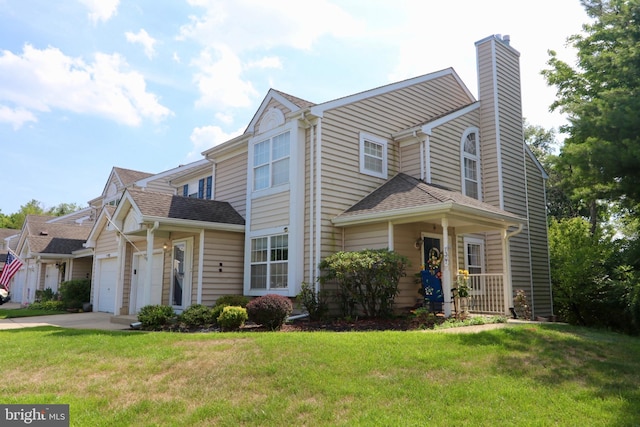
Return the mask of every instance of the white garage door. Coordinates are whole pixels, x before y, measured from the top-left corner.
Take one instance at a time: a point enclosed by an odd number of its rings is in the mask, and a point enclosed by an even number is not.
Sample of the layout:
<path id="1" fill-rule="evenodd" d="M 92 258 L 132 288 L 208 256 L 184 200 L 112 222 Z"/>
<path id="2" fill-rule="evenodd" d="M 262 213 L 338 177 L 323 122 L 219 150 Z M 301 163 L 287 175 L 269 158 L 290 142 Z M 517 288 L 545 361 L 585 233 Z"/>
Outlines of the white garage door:
<path id="1" fill-rule="evenodd" d="M 99 259 L 97 280 L 98 282 L 97 290 L 98 292 L 98 305 L 97 310 L 101 312 L 107 312 L 114 313 L 115 307 L 115 296 L 117 277 L 117 258 Z"/>

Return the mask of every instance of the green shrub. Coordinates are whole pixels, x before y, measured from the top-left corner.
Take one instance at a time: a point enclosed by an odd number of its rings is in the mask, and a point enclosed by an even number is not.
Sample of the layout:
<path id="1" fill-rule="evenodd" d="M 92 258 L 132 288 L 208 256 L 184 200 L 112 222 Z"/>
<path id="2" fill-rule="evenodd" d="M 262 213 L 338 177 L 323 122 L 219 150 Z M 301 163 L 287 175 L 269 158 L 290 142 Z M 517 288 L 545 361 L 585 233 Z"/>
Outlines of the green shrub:
<path id="1" fill-rule="evenodd" d="M 29 305 L 30 309 L 38 310 L 51 311 L 65 311 L 65 304 L 61 301 L 48 300 L 48 301 L 39 302 L 35 302 Z"/>
<path id="2" fill-rule="evenodd" d="M 83 303 L 90 301 L 91 285 L 90 279 L 77 279 L 69 281 L 61 282 L 59 290 L 60 296 L 66 308 L 78 309 L 82 307 Z"/>
<path id="3" fill-rule="evenodd" d="M 43 290 L 36 290 L 35 293 L 35 301 L 38 302 L 44 302 L 51 301 L 57 299 L 57 294 L 53 292 L 52 288 L 47 288 Z"/>
<path id="4" fill-rule="evenodd" d="M 316 293 L 312 286 L 306 283 L 302 283 L 301 292 L 296 298 L 297 302 L 305 308 L 309 315 L 310 320 L 320 320 L 324 318 L 328 311 L 328 303 L 326 300 L 325 293 L 321 291 Z"/>
<path id="5" fill-rule="evenodd" d="M 393 302 L 399 291 L 398 286 L 400 278 L 406 275 L 406 268 L 409 262 L 406 257 L 388 249 L 373 250 L 368 249 L 363 251 L 353 252 L 337 252 L 324 259 L 318 267 L 324 272 L 320 279 L 323 284 L 329 281 L 335 281 L 338 286 L 337 294 L 339 304 L 344 316 L 353 316 L 357 304 L 366 317 L 389 317 L 393 315 Z"/>
<path id="6" fill-rule="evenodd" d="M 247 309 L 237 306 L 225 306 L 217 320 L 223 331 L 227 331 L 236 330 L 240 328 L 247 321 L 248 317 L 247 313 Z"/>
<path id="7" fill-rule="evenodd" d="M 216 301 L 215 306 L 234 306 L 245 307 L 251 299 L 247 297 L 242 295 L 225 295 L 220 297 Z"/>
<path id="8" fill-rule="evenodd" d="M 178 316 L 178 321 L 189 328 L 201 327 L 214 324 L 216 321 L 213 315 L 212 309 L 202 304 L 194 304 L 189 307 Z"/>
<path id="9" fill-rule="evenodd" d="M 246 307 L 249 318 L 254 322 L 262 325 L 272 330 L 279 330 L 293 310 L 293 306 L 290 300 L 283 296 L 275 294 L 268 294 L 257 298 L 249 302 Z"/>
<path id="10" fill-rule="evenodd" d="M 213 320 L 213 324 L 218 325 L 218 319 L 222 313 L 225 307 L 227 307 L 230 305 L 215 305 L 211 310 L 211 315 Z"/>
<path id="11" fill-rule="evenodd" d="M 142 323 L 142 329 L 149 330 L 160 330 L 174 322 L 176 318 L 173 308 L 169 306 L 159 305 L 148 305 L 141 308 L 137 316 L 139 321 Z"/>

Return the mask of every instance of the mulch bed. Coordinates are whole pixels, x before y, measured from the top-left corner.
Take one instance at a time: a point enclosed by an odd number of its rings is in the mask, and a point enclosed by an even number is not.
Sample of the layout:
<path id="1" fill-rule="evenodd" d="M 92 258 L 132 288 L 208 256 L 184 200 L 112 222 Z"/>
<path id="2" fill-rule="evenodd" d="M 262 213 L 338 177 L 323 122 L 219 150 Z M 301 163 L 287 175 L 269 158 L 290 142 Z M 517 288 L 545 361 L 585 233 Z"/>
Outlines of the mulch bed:
<path id="1" fill-rule="evenodd" d="M 300 319 L 287 323 L 281 327 L 281 331 L 285 332 L 308 331 L 323 331 L 340 332 L 363 331 L 385 331 L 390 330 L 403 331 L 417 329 L 415 322 L 408 318 L 375 318 L 373 319 L 357 319 L 351 320 L 339 319 L 323 321 L 311 321 L 307 319 Z"/>

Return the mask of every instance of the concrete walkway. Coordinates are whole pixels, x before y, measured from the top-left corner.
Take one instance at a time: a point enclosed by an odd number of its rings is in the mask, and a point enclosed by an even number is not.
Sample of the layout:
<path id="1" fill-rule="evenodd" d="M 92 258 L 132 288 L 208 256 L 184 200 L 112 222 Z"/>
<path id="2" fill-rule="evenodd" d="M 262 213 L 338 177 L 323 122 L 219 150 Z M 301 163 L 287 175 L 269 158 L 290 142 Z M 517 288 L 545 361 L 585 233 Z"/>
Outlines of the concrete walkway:
<path id="1" fill-rule="evenodd" d="M 85 312 L 81 313 L 73 313 L 16 318 L 0 319 L 0 330 L 7 330 L 41 326 L 55 326 L 64 328 L 83 329 L 112 330 L 131 330 L 128 323 L 118 323 L 113 321 L 113 315 L 109 313 L 97 312 Z M 0 306 L 0 309 L 5 309 L 20 308 L 20 304 L 8 303 Z"/>

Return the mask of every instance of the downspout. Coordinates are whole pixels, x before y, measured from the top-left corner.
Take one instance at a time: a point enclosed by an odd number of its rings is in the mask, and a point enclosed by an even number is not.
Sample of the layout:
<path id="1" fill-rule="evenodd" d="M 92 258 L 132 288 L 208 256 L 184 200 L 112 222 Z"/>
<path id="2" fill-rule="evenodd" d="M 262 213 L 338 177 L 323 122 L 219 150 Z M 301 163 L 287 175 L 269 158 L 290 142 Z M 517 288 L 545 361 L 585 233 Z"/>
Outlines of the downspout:
<path id="1" fill-rule="evenodd" d="M 315 145 L 315 126 L 311 126 L 310 133 L 310 144 L 309 151 L 310 159 L 309 166 L 310 164 L 309 175 L 309 225 L 308 234 L 309 238 L 308 257 L 309 261 L 308 282 L 310 286 L 315 281 L 314 274 L 314 215 L 315 199 L 314 201 L 315 193 L 314 181 L 315 165 L 315 155 L 314 151 Z"/>
<path id="2" fill-rule="evenodd" d="M 504 300 L 504 308 L 512 308 L 513 293 L 511 267 L 511 255 L 509 242 L 511 238 L 521 233 L 523 229 L 523 224 L 519 224 L 518 229 L 511 232 L 503 231 L 503 243 L 504 263 L 503 268 L 505 281 Z"/>
<path id="3" fill-rule="evenodd" d="M 198 263 L 197 292 L 197 303 L 202 304 L 203 281 L 204 259 L 205 234 L 205 229 L 200 229 L 199 244 Z M 170 261 L 173 263 L 173 260 Z"/>
<path id="4" fill-rule="evenodd" d="M 315 253 L 315 261 L 313 267 L 315 274 L 316 280 L 319 274 L 318 267 L 320 263 L 321 251 L 321 234 L 322 230 L 321 215 L 321 198 L 322 194 L 321 189 L 321 179 L 322 169 L 321 164 L 322 158 L 321 153 L 322 143 L 322 120 L 319 116 L 317 120 L 316 145 L 316 162 L 317 164 L 315 174 L 315 191 L 316 200 L 315 203 L 315 234 L 314 241 L 315 245 L 314 249 Z M 319 290 L 319 285 L 318 281 L 314 280 L 316 294 Z"/>

